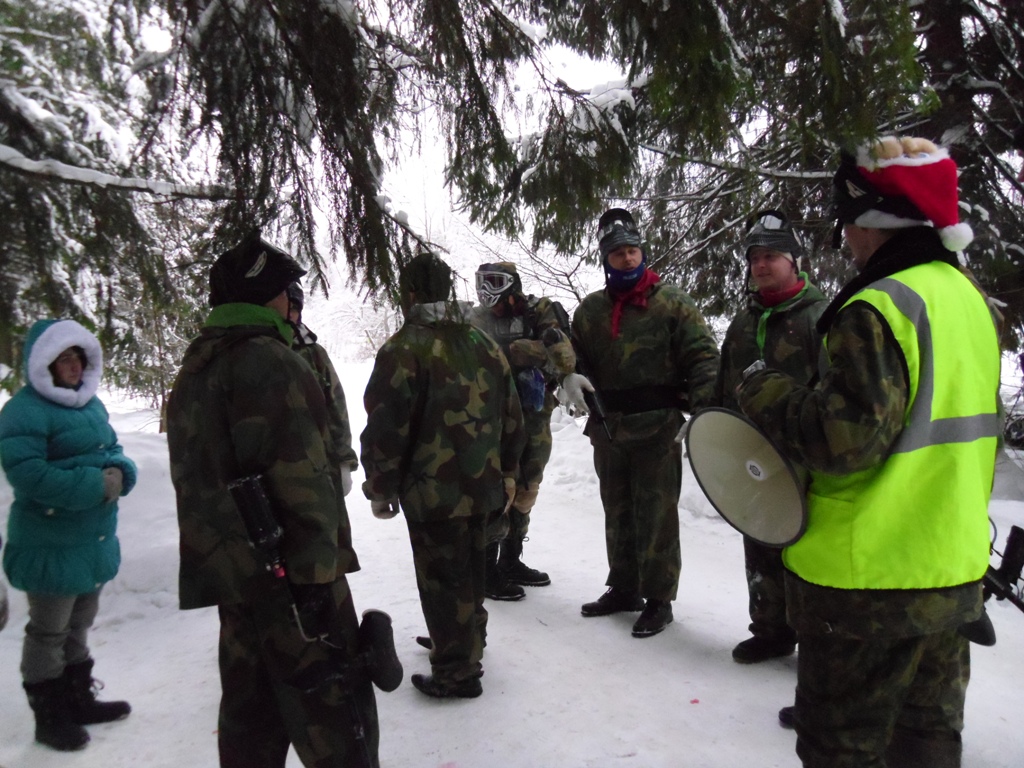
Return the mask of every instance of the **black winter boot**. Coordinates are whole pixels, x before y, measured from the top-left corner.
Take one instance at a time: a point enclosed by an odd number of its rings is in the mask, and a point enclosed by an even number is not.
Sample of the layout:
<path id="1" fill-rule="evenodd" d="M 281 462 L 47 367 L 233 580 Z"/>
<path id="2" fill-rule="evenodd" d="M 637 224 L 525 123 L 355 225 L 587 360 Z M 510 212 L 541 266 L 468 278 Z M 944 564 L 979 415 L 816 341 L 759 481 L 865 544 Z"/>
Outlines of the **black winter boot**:
<path id="1" fill-rule="evenodd" d="M 35 736 L 36 741 L 59 751 L 72 751 L 84 748 L 90 739 L 85 729 L 72 718 L 70 710 L 70 695 L 65 678 L 62 677 L 37 683 L 23 683 L 30 705 L 34 713 L 36 723 Z"/>
<path id="2" fill-rule="evenodd" d="M 517 601 L 525 598 L 525 591 L 519 586 L 510 584 L 498 566 L 499 542 L 494 542 L 487 545 L 486 554 L 485 584 L 484 593 L 488 599 L 503 601 Z"/>
<path id="3" fill-rule="evenodd" d="M 69 696 L 69 712 L 74 722 L 83 725 L 111 722 L 127 717 L 131 711 L 130 705 L 125 701 L 101 702 L 97 700 L 97 692 L 103 687 L 101 682 L 94 680 L 91 675 L 94 662 L 91 658 L 78 663 L 66 666 L 64 673 Z"/>
<path id="4" fill-rule="evenodd" d="M 739 643 L 732 651 L 732 659 L 738 663 L 747 664 L 758 663 L 769 659 L 788 656 L 796 650 L 795 633 L 793 636 L 774 638 L 770 638 L 756 635 Z"/>
<path id="5" fill-rule="evenodd" d="M 525 586 L 545 586 L 551 583 L 550 579 L 548 574 L 528 566 L 521 560 L 523 549 L 523 539 L 510 534 L 501 543 L 498 566 L 505 577 L 510 583 Z"/>

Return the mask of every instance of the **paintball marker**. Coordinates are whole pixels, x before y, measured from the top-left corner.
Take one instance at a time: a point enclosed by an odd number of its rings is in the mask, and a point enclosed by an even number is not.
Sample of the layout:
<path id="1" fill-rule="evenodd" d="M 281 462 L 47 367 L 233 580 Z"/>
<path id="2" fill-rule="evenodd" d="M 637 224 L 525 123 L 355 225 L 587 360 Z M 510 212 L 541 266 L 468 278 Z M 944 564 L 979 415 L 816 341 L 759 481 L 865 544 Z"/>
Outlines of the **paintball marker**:
<path id="1" fill-rule="evenodd" d="M 228 488 L 244 525 L 249 543 L 273 578 L 274 583 L 285 589 L 292 619 L 306 643 L 320 642 L 328 648 L 333 659 L 330 670 L 320 670 L 314 665 L 307 669 L 307 673 L 291 682 L 303 691 L 311 691 L 337 680 L 350 680 L 361 670 L 365 670 L 374 684 L 387 693 L 400 686 L 404 671 L 395 651 L 390 615 L 382 611 L 373 609 L 364 611 L 359 629 L 359 651 L 354 659 L 345 651 L 343 642 L 332 642 L 328 629 L 312 631 L 308 625 L 324 623 L 309 621 L 310 612 L 298 605 L 294 591 L 287 579 L 287 569 L 280 547 L 284 532 L 277 521 L 261 475 L 251 475 L 229 483 Z M 330 598 L 330 585 L 322 585 L 324 595 Z M 317 606 L 313 612 L 322 614 L 324 606 Z"/>
<path id="2" fill-rule="evenodd" d="M 1024 567 L 1024 530 L 1016 526 L 1011 526 L 998 568 L 989 565 L 982 581 L 983 591 L 983 598 L 986 602 L 993 594 L 998 601 L 1005 599 L 1024 612 L 1024 591 L 1019 585 Z M 996 641 L 995 629 L 987 612 L 983 606 L 981 618 L 961 626 L 958 631 L 970 641 L 985 646 L 993 646 Z M 995 525 L 992 521 L 993 535 L 993 542 L 995 538 Z M 991 551 L 999 555 L 993 543 Z"/>
<path id="3" fill-rule="evenodd" d="M 608 423 L 602 397 L 590 373 L 591 369 L 586 351 L 582 344 L 574 343 L 577 359 L 577 371 L 588 379 L 594 387 L 594 392 L 584 392 L 583 395 L 589 409 L 592 418 L 601 425 L 609 441 L 613 439 Z"/>
<path id="4" fill-rule="evenodd" d="M 1017 526 L 1011 526 L 1001 557 L 1001 564 L 996 568 L 989 566 L 983 580 L 983 593 L 986 600 L 993 595 L 999 600 L 1007 599 L 1020 610 L 1024 612 L 1024 600 L 1019 584 L 1024 566 L 1024 530 Z"/>

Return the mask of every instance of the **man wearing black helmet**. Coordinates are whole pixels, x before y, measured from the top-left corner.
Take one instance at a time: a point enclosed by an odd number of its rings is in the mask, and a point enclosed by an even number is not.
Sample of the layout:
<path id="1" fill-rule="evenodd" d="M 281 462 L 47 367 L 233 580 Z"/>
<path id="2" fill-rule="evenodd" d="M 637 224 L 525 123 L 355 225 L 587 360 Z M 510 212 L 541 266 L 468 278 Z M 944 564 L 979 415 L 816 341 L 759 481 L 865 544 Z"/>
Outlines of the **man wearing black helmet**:
<path id="1" fill-rule="evenodd" d="M 529 528 L 530 514 L 536 502 L 545 467 L 550 457 L 552 445 L 550 421 L 555 404 L 554 391 L 557 379 L 575 370 L 576 358 L 568 338 L 568 316 L 559 303 L 546 298 L 524 295 L 516 266 L 508 262 L 481 264 L 476 273 L 476 286 L 479 306 L 474 309 L 472 322 L 498 343 L 511 366 L 522 408 L 528 442 L 520 459 L 515 494 L 506 517 L 500 515 L 498 524 L 492 527 L 487 553 L 486 596 L 498 600 L 518 600 L 525 596 L 522 586 L 544 586 L 551 583 L 548 574 L 528 566 L 522 561 L 523 543 Z"/>
<path id="2" fill-rule="evenodd" d="M 588 617 L 643 610 L 632 631 L 633 637 L 649 637 L 662 631 L 673 619 L 671 602 L 676 596 L 681 565 L 678 506 L 682 475 L 682 450 L 675 437 L 684 422 L 683 409 L 694 411 L 712 404 L 719 357 L 716 343 L 693 299 L 678 287 L 661 283 L 658 275 L 647 266 L 647 255 L 634 220 L 628 210 L 610 209 L 599 220 L 597 237 L 604 266 L 606 288 L 586 296 L 573 316 L 572 341 L 590 379 L 572 373 L 563 380 L 566 402 L 586 411 L 583 391 L 594 386 L 603 397 L 608 432 L 588 421 L 586 431 L 592 443 L 606 521 L 606 541 L 609 569 L 606 594 L 582 606 L 581 613 Z"/>
<path id="3" fill-rule="evenodd" d="M 742 380 L 744 371 L 759 361 L 769 368 L 781 370 L 799 381 L 809 382 L 815 374 L 822 338 L 814 326 L 825 307 L 825 297 L 800 269 L 803 248 L 786 215 L 775 209 L 758 212 L 748 224 L 743 244 L 747 263 L 748 301 L 729 326 L 722 346 L 716 398 L 717 404 L 734 411 L 740 410 L 735 398 L 735 389 Z M 739 643 L 732 651 L 733 660 L 740 663 L 754 663 L 793 653 L 797 635 L 786 622 L 786 605 L 781 551 L 744 536 L 745 567 L 748 586 L 751 637 Z"/>
<path id="4" fill-rule="evenodd" d="M 199 336 L 188 347 L 168 405 L 168 446 L 180 528 L 179 600 L 182 610 L 217 605 L 220 619 L 219 661 L 222 692 L 218 722 L 218 748 L 221 768 L 283 768 L 291 744 L 305 766 L 378 766 L 378 722 L 372 682 L 351 662 L 359 656 L 359 626 L 345 573 L 358 569 L 346 517 L 340 513 L 328 459 L 328 417 L 323 393 L 309 365 L 291 349 L 295 330 L 288 322 L 288 287 L 306 271 L 255 231 L 217 259 L 210 272 L 210 313 Z M 229 485 L 258 477 L 281 532 L 279 549 L 284 565 L 279 578 L 266 567 L 251 543 Z M 313 673 L 338 670 L 342 659 L 347 671 L 341 680 Z M 326 636 L 331 643 L 309 641 L 308 636 Z M 297 607 L 301 628 L 291 620 Z"/>

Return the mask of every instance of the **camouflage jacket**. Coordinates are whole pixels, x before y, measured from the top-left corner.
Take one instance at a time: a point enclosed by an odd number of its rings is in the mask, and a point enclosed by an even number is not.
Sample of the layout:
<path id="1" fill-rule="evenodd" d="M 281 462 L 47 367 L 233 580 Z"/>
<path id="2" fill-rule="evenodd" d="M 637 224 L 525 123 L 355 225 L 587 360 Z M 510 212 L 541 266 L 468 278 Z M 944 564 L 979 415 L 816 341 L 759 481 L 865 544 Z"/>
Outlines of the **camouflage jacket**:
<path id="1" fill-rule="evenodd" d="M 731 322 L 722 345 L 715 400 L 717 405 L 737 411 L 739 407 L 735 397 L 735 390 L 742 379 L 742 371 L 758 360 L 763 360 L 769 368 L 779 370 L 800 382 L 809 383 L 817 373 L 820 354 L 823 350 L 822 335 L 814 328 L 826 305 L 826 298 L 817 287 L 807 281 L 804 289 L 791 299 L 773 307 L 765 307 L 757 294 L 750 295 L 746 306 Z"/>
<path id="2" fill-rule="evenodd" d="M 555 408 L 556 403 L 553 393 L 555 383 L 565 375 L 574 371 L 576 366 L 576 357 L 570 341 L 563 328 L 554 302 L 544 297 L 531 296 L 521 298 L 516 306 L 518 311 L 507 316 L 496 316 L 490 308 L 479 306 L 474 308 L 471 320 L 472 324 L 486 333 L 497 342 L 510 364 L 518 384 L 521 380 L 520 375 L 528 369 L 534 368 L 540 371 L 547 386 L 542 411 L 549 413 Z M 547 329 L 557 330 L 559 340 L 549 347 L 540 339 Z"/>
<path id="3" fill-rule="evenodd" d="M 316 341 L 316 335 L 303 325 L 299 325 L 297 338 L 293 347 L 310 365 L 317 377 L 324 395 L 328 410 L 328 429 L 331 439 L 328 446 L 328 459 L 332 466 L 338 467 L 346 463 L 352 471 L 358 468 L 358 457 L 352 445 L 352 435 L 345 394 L 336 371 L 325 348 Z"/>
<path id="4" fill-rule="evenodd" d="M 493 340 L 468 323 L 466 307 L 439 302 L 413 305 L 402 328 L 380 347 L 363 397 L 368 422 L 361 436 L 361 461 L 367 478 L 362 487 L 369 500 L 399 499 L 406 515 L 417 522 L 486 514 L 505 505 L 503 477 L 514 477 L 525 441 L 522 413 L 508 363 Z"/>
<path id="5" fill-rule="evenodd" d="M 851 301 L 833 316 L 827 334 L 828 367 L 814 387 L 771 369 L 754 374 L 741 385 L 738 400 L 743 412 L 752 419 L 791 460 L 823 474 L 844 475 L 874 467 L 884 462 L 902 430 L 909 392 L 906 361 L 886 322 L 867 302 Z M 871 634 L 906 636 L 948 628 L 976 618 L 981 609 L 981 589 L 977 583 L 941 589 L 919 590 L 840 590 L 813 584 L 787 573 L 787 598 L 789 621 L 798 633 L 832 633 L 861 637 Z M 916 244 L 912 229 L 883 245 L 887 252 Z M 876 258 L 888 255 L 880 250 Z"/>
<path id="6" fill-rule="evenodd" d="M 260 474 L 283 533 L 281 548 L 292 583 L 329 583 L 344 571 L 357 569 L 346 518 L 341 518 L 326 453 L 327 411 L 319 384 L 306 362 L 290 349 L 292 330 L 270 309 L 247 304 L 225 304 L 214 309 L 200 335 L 189 346 L 169 400 L 167 429 L 172 481 L 175 488 L 180 532 L 179 598 L 182 609 L 259 600 L 268 585 L 266 571 L 248 542 L 242 520 L 227 487 L 232 480 Z"/>
<path id="7" fill-rule="evenodd" d="M 610 427 L 615 440 L 645 440 L 663 430 L 667 418 L 681 419 L 680 410 L 694 411 L 713 404 L 715 382 L 719 361 L 718 346 L 697 306 L 689 295 L 676 286 L 658 283 L 649 289 L 647 306 L 626 305 L 623 309 L 617 338 L 611 339 L 611 318 L 613 303 L 606 289 L 589 294 L 574 313 L 571 334 L 580 364 L 580 372 L 587 376 L 603 397 Z M 588 423 L 588 435 L 595 429 Z"/>

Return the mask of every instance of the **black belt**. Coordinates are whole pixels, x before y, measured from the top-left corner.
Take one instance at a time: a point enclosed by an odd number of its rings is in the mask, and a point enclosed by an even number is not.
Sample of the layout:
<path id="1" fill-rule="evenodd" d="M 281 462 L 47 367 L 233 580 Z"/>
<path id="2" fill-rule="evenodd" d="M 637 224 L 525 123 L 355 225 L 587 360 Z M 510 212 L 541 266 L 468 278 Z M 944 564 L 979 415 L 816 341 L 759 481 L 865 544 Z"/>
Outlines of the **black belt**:
<path id="1" fill-rule="evenodd" d="M 686 397 L 677 387 L 666 385 L 651 385 L 627 389 L 611 390 L 601 390 L 600 395 L 606 410 L 629 415 L 649 411 L 667 409 L 684 410 L 686 403 Z"/>

